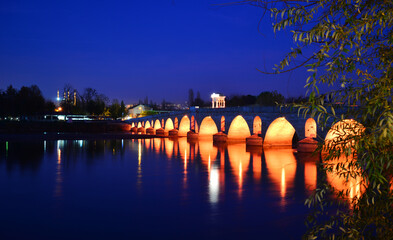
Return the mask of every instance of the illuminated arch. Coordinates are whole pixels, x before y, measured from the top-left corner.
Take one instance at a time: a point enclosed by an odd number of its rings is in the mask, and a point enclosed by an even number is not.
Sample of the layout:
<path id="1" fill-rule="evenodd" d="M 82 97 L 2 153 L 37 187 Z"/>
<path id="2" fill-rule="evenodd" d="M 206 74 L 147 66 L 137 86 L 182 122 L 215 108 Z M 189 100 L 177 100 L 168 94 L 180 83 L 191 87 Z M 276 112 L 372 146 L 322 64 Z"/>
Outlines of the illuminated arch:
<path id="1" fill-rule="evenodd" d="M 206 117 L 202 120 L 199 131 L 199 136 L 202 137 L 211 137 L 215 134 L 218 133 L 217 127 L 213 119 L 209 116 L 207 117 Z"/>
<path id="2" fill-rule="evenodd" d="M 135 127 L 135 123 L 133 122 L 132 121 L 131 127 Z"/>
<path id="3" fill-rule="evenodd" d="M 177 129 L 178 129 L 178 119 L 176 116 L 174 120 L 175 121 L 174 124 L 174 128 Z"/>
<path id="4" fill-rule="evenodd" d="M 165 126 L 165 130 L 170 130 L 174 129 L 174 125 L 172 119 L 170 118 L 169 117 L 166 121 Z"/>
<path id="5" fill-rule="evenodd" d="M 178 135 L 181 136 L 186 136 L 187 132 L 190 131 L 190 120 L 186 114 L 181 120 L 180 122 Z"/>
<path id="6" fill-rule="evenodd" d="M 240 116 L 235 117 L 230 125 L 228 132 L 228 139 L 235 139 L 244 140 L 251 135 L 250 132 L 249 128 L 247 123 L 243 117 L 239 115 Z"/>
<path id="7" fill-rule="evenodd" d="M 280 117 L 276 119 L 269 125 L 269 126 L 266 133 L 264 142 L 264 146 L 292 146 L 292 140 L 296 131 L 295 130 L 293 126 L 284 118 L 286 117 Z"/>
<path id="8" fill-rule="evenodd" d="M 225 116 L 222 116 L 221 119 L 221 132 L 225 132 Z"/>
<path id="9" fill-rule="evenodd" d="M 316 138 L 317 134 L 317 128 L 316 121 L 312 118 L 308 118 L 305 124 L 305 137 L 308 138 Z"/>
<path id="10" fill-rule="evenodd" d="M 160 120 L 157 119 L 155 122 L 154 127 L 154 129 L 158 129 L 162 127 L 161 126 Z"/>
<path id="11" fill-rule="evenodd" d="M 142 123 L 140 122 L 139 121 L 137 126 L 138 128 L 142 127 Z"/>
<path id="12" fill-rule="evenodd" d="M 260 117 L 258 116 L 257 115 L 254 119 L 253 124 L 253 134 L 261 134 L 262 128 L 262 122 Z"/>
<path id="13" fill-rule="evenodd" d="M 343 120 L 338 122 L 334 124 L 330 130 L 328 132 L 325 138 L 325 142 L 330 141 L 337 140 L 335 141 L 341 140 L 345 140 L 348 136 L 352 135 L 360 135 L 364 130 L 365 129 L 363 125 L 352 119 L 345 119 Z"/>
<path id="14" fill-rule="evenodd" d="M 146 121 L 145 126 L 145 128 L 150 128 L 151 126 L 149 121 Z"/>

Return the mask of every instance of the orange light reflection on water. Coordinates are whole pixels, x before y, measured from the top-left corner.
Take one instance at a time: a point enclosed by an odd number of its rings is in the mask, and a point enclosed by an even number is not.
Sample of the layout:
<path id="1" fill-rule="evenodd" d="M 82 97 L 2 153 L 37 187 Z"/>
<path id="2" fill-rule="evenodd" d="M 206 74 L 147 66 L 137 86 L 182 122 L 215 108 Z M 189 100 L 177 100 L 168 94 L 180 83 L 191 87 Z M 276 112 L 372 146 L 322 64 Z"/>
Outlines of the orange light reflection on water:
<path id="1" fill-rule="evenodd" d="M 249 167 L 250 157 L 250 153 L 246 152 L 246 147 L 245 143 L 237 143 L 235 144 L 229 144 L 227 147 L 229 159 L 230 164 L 233 170 L 233 174 L 237 177 L 238 183 L 238 193 L 240 198 L 241 198 L 243 191 L 243 177 L 246 176 L 245 172 L 247 171 Z"/>
<path id="2" fill-rule="evenodd" d="M 294 189 L 294 183 L 296 171 L 297 163 L 295 157 L 293 153 L 293 149 L 289 148 L 285 148 L 271 149 L 269 148 L 264 150 L 265 156 L 266 166 L 269 178 L 273 183 L 277 190 L 280 194 L 281 198 L 281 205 L 286 207 L 286 199 L 288 188 Z"/>

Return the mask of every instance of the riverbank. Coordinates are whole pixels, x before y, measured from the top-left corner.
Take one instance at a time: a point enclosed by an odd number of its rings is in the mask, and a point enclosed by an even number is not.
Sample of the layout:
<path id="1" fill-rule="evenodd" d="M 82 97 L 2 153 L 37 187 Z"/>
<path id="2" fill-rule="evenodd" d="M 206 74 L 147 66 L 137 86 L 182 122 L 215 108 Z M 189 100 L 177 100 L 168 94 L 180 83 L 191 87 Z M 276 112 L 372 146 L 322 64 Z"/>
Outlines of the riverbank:
<path id="1" fill-rule="evenodd" d="M 0 134 L 32 133 L 95 133 L 123 132 L 129 132 L 131 128 L 130 124 L 119 121 L 102 121 L 74 121 L 70 122 L 62 121 L 0 121 Z"/>
<path id="2" fill-rule="evenodd" d="M 0 134 L 0 141 L 26 140 L 80 140 L 103 139 L 136 139 L 157 138 L 165 138 L 160 136 L 150 135 L 144 135 L 132 134 L 129 132 L 105 133 L 55 133 L 51 132 L 49 133 L 12 133 Z"/>

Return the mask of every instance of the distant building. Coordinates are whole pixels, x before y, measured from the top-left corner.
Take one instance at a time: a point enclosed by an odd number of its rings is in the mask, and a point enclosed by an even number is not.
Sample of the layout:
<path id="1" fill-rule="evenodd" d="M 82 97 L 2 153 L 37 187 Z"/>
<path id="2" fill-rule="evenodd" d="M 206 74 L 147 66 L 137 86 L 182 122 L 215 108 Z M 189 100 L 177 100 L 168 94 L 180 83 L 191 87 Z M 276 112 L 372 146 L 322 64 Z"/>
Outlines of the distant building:
<path id="1" fill-rule="evenodd" d="M 138 105 L 130 107 L 128 110 L 128 114 L 127 112 L 128 117 L 132 118 L 136 118 L 141 116 L 143 112 L 149 111 L 153 110 L 153 108 L 149 106 L 141 104 L 138 104 Z"/>
<path id="2" fill-rule="evenodd" d="M 214 93 L 211 95 L 212 101 L 212 108 L 225 108 L 225 96 L 221 96 L 218 94 Z"/>

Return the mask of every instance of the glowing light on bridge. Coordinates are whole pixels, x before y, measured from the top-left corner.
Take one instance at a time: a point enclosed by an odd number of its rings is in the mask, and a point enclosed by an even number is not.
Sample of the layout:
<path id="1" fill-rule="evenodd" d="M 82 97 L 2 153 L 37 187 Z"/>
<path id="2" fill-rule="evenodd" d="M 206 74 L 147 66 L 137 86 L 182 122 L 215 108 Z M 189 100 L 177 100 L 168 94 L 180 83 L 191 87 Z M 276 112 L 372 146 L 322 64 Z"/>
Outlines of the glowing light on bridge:
<path id="1" fill-rule="evenodd" d="M 312 118 L 308 118 L 305 124 L 305 137 L 308 138 L 316 138 L 317 136 L 317 128 L 316 121 Z"/>
<path id="2" fill-rule="evenodd" d="M 154 124 L 154 129 L 158 129 L 162 127 L 161 126 L 160 120 L 157 119 Z"/>
<path id="3" fill-rule="evenodd" d="M 199 137 L 202 138 L 211 139 L 213 138 L 213 134 L 218 133 L 218 130 L 216 125 L 213 119 L 209 116 L 207 117 L 206 117 L 202 120 L 201 125 L 199 129 Z"/>
<path id="4" fill-rule="evenodd" d="M 149 121 L 146 121 L 145 126 L 145 128 L 150 128 L 151 126 Z"/>
<path id="5" fill-rule="evenodd" d="M 170 130 L 174 129 L 174 125 L 172 119 L 170 118 L 169 117 L 166 121 L 165 126 L 165 130 L 169 131 Z"/>
<path id="6" fill-rule="evenodd" d="M 190 131 L 190 119 L 185 115 L 181 120 L 180 122 L 178 135 L 181 136 L 186 136 L 188 131 Z"/>
<path id="7" fill-rule="evenodd" d="M 258 116 L 257 115 L 254 119 L 253 124 L 253 134 L 261 134 L 262 128 L 262 122 L 260 117 Z"/>
<path id="8" fill-rule="evenodd" d="M 292 141 L 295 133 L 295 129 L 294 128 L 284 117 L 281 117 L 276 119 L 272 122 L 268 128 L 266 133 L 264 142 L 264 146 L 292 146 Z"/>
<path id="9" fill-rule="evenodd" d="M 238 140 L 245 141 L 245 139 L 251 135 L 250 132 L 250 130 L 247 123 L 243 117 L 239 115 L 235 117 L 230 125 L 228 132 L 228 139 L 231 140 Z"/>

